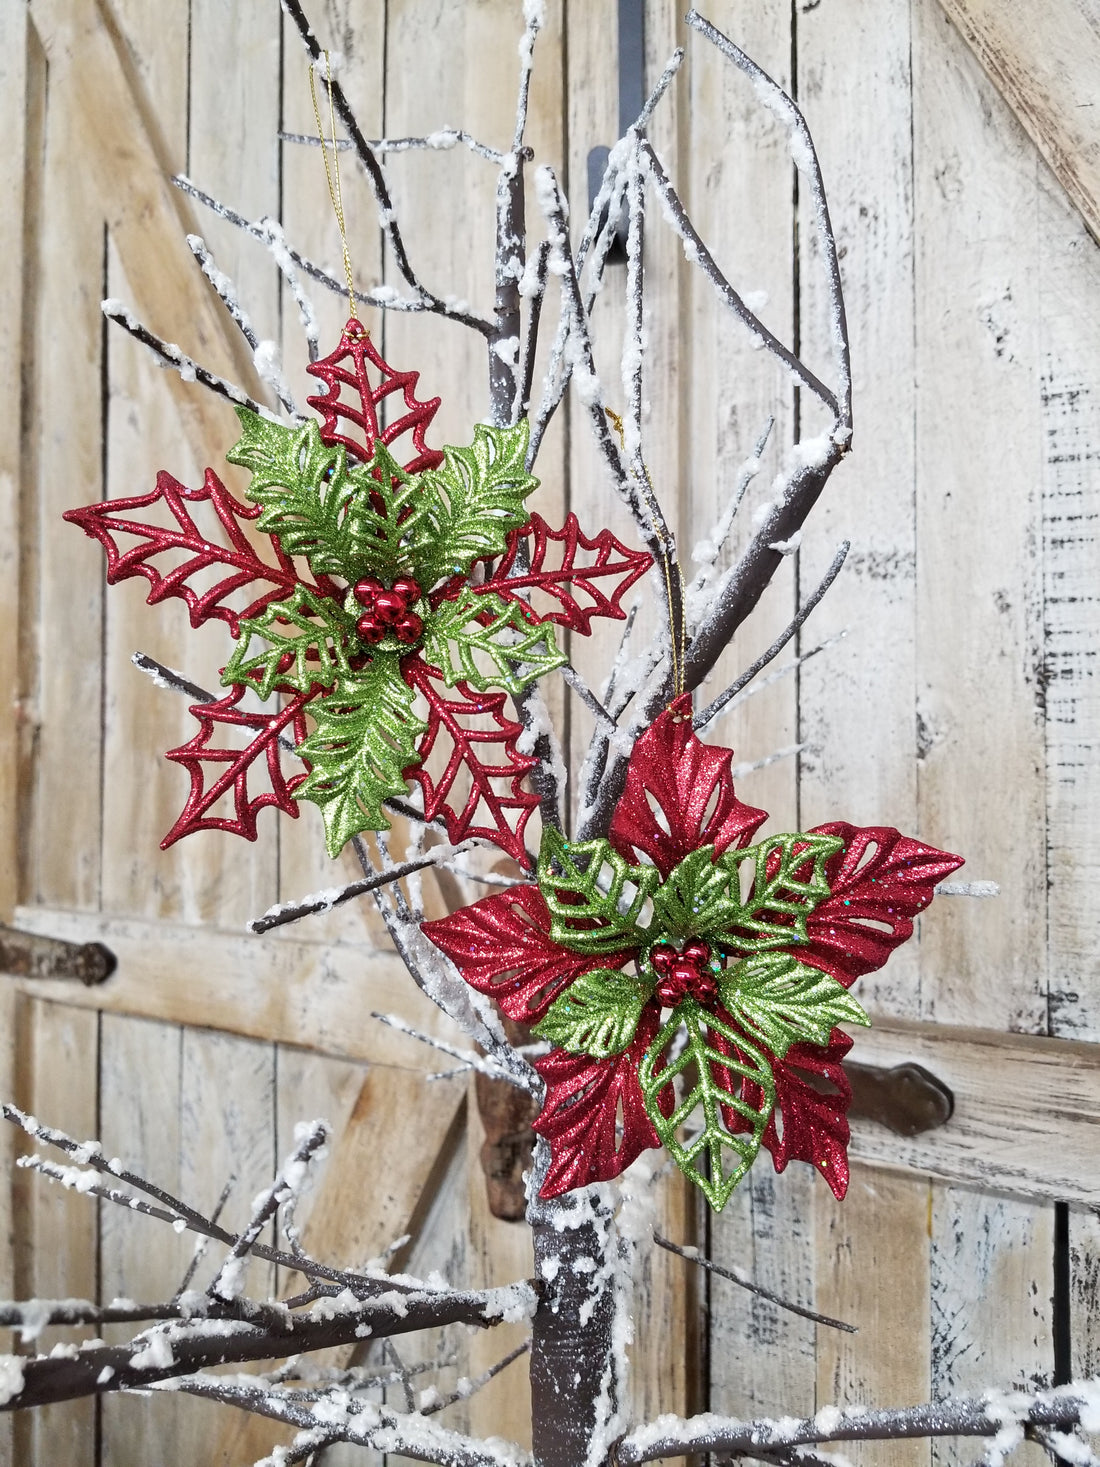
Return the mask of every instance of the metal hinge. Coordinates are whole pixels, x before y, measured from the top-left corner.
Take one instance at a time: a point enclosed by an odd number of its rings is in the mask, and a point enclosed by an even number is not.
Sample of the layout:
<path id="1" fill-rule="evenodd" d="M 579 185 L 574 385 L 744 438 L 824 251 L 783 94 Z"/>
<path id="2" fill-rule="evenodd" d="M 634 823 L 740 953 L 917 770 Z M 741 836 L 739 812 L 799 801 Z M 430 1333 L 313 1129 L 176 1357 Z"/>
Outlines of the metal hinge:
<path id="1" fill-rule="evenodd" d="M 100 942 L 77 943 L 30 933 L 0 924 L 0 972 L 9 976 L 36 979 L 78 981 L 87 986 L 93 986 L 106 980 L 118 965 L 115 955 Z"/>

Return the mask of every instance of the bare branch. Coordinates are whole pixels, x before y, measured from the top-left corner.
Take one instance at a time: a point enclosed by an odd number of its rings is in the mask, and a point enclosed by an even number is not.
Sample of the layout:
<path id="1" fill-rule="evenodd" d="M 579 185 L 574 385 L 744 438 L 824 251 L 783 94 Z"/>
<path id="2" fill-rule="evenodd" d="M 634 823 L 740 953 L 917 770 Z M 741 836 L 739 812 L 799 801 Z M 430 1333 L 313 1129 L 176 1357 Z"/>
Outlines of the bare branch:
<path id="1" fill-rule="evenodd" d="M 519 395 L 513 406 L 513 418 L 517 420 L 528 413 L 533 389 L 533 380 L 539 329 L 545 296 L 550 250 L 549 241 L 540 241 L 533 262 L 529 263 L 519 284 L 520 293 L 529 299 L 530 304 L 521 344 L 517 376 Z M 534 459 L 531 455 L 527 467 L 531 467 Z"/>
<path id="2" fill-rule="evenodd" d="M 417 1029 L 398 1016 L 377 1011 L 371 1011 L 371 1017 L 386 1025 L 454 1058 L 461 1060 L 461 1069 L 473 1069 L 494 1079 L 502 1080 L 529 1091 L 532 1085 L 522 1083 L 516 1071 L 497 1062 L 493 1058 L 462 1049 L 446 1041 Z"/>
<path id="3" fill-rule="evenodd" d="M 840 413 L 836 396 L 759 319 L 725 277 L 693 224 L 651 144 L 644 138 L 639 145 L 649 175 L 664 206 L 667 216 L 683 244 L 685 257 L 700 268 L 711 282 L 719 296 L 752 335 L 785 365 L 794 381 L 817 396 L 835 418 L 839 419 Z"/>
<path id="4" fill-rule="evenodd" d="M 167 342 L 144 326 L 117 300 L 109 299 L 102 302 L 101 310 L 104 316 L 122 327 L 133 337 L 152 351 L 167 366 L 177 371 L 184 381 L 195 381 L 220 397 L 236 405 L 245 406 L 255 413 L 272 421 L 279 421 L 275 414 L 246 394 L 242 389 L 197 363 L 183 352 L 176 344 Z"/>
<path id="5" fill-rule="evenodd" d="M 338 81 L 324 73 L 321 77 L 330 92 L 334 108 L 353 145 L 357 157 L 365 172 L 377 205 L 380 225 L 401 275 L 421 302 L 423 308 L 456 321 L 487 337 L 493 333 L 493 323 L 449 304 L 425 288 L 413 271 L 397 221 L 387 182 L 375 152 L 361 131 L 354 113 Z M 295 26 L 307 51 L 315 64 L 323 59 L 323 51 L 298 0 L 281 0 L 283 10 Z"/>
<path id="6" fill-rule="evenodd" d="M 817 1312 L 789 1301 L 767 1288 L 702 1256 L 696 1248 L 678 1245 L 665 1238 L 655 1231 L 652 1238 L 658 1246 L 683 1258 L 708 1272 L 715 1274 L 774 1304 L 785 1311 L 810 1320 L 818 1324 L 851 1333 L 858 1333 L 857 1327 L 835 1318 Z"/>
<path id="7" fill-rule="evenodd" d="M 281 1205 L 296 1196 L 306 1178 L 310 1161 L 328 1140 L 329 1132 L 325 1122 L 317 1121 L 305 1129 L 293 1153 L 269 1187 L 255 1200 L 249 1222 L 235 1240 L 230 1252 L 207 1289 L 207 1296 L 224 1302 L 239 1297 L 243 1287 L 244 1273 L 242 1265 L 254 1247 L 263 1229 Z"/>
<path id="8" fill-rule="evenodd" d="M 0 1406 L 1 1410 L 13 1410 L 112 1391 L 140 1389 L 219 1364 L 261 1360 L 354 1343 L 368 1336 L 378 1338 L 456 1323 L 488 1327 L 515 1317 L 516 1310 L 533 1309 L 536 1295 L 528 1283 L 484 1291 L 398 1291 L 393 1280 L 386 1292 L 373 1298 L 343 1302 L 347 1296 L 337 1293 L 318 1311 L 299 1315 L 280 1305 L 256 1305 L 247 1300 L 209 1301 L 205 1310 L 197 1303 L 192 1317 L 158 1324 L 123 1346 L 88 1346 L 72 1355 L 53 1355 L 24 1361 L 22 1388 Z M 262 1310 L 262 1325 L 253 1321 Z"/>
<path id="9" fill-rule="evenodd" d="M 430 150 L 445 151 L 461 144 L 477 155 L 497 165 L 505 162 L 505 154 L 479 141 L 463 130 L 446 125 L 429 135 L 373 139 L 368 140 L 370 148 L 378 156 L 417 150 Z M 321 141 L 316 134 L 305 134 L 280 130 L 278 140 L 298 145 L 321 147 Z M 337 138 L 335 146 L 339 150 L 351 150 L 353 145 L 349 138 Z M 331 140 L 326 140 L 329 147 L 333 146 Z"/>
<path id="10" fill-rule="evenodd" d="M 511 1364 L 529 1352 L 531 1348 L 531 1340 L 528 1338 L 473 1380 L 467 1379 L 460 1380 L 455 1391 L 423 1406 L 422 1413 L 425 1417 L 435 1414 L 474 1395 Z"/>
<path id="11" fill-rule="evenodd" d="M 311 894 L 295 902 L 278 904 L 268 909 L 263 915 L 248 922 L 245 929 L 251 933 L 261 934 L 280 926 L 295 922 L 305 917 L 325 912 L 387 884 L 401 880 L 412 873 L 444 862 L 433 854 L 395 866 L 339 887 L 331 888 Z"/>
<path id="12" fill-rule="evenodd" d="M 251 350 L 256 369 L 275 393 L 286 412 L 293 418 L 300 419 L 301 415 L 282 374 L 277 357 L 273 352 L 274 343 L 262 344 L 249 318 L 240 304 L 234 284 L 228 275 L 218 269 L 211 252 L 203 239 L 197 235 L 187 235 L 186 240 L 203 273 L 226 308 Z"/>
<path id="13" fill-rule="evenodd" d="M 847 630 L 842 630 L 796 657 L 761 680 L 753 682 L 744 688 L 726 705 L 727 709 L 732 709 L 798 669 L 813 657 L 847 636 Z"/>
<path id="14" fill-rule="evenodd" d="M 800 607 L 794 618 L 769 647 L 722 693 L 693 718 L 693 729 L 702 729 L 728 705 L 782 650 L 797 633 L 824 596 L 840 572 L 850 547 L 850 542 L 845 540 L 838 549 L 824 577 L 815 590 Z"/>
<path id="15" fill-rule="evenodd" d="M 988 1393 L 980 1399 L 954 1399 L 895 1409 L 835 1408 L 815 1418 L 747 1421 L 710 1414 L 688 1419 L 667 1416 L 628 1434 L 618 1445 L 617 1463 L 629 1467 L 666 1457 L 714 1451 L 752 1456 L 771 1447 L 790 1448 L 827 1442 L 912 1439 L 963 1436 L 994 1437 L 1008 1424 L 1066 1429 L 1077 1425 L 1087 1405 L 1080 1386 L 1072 1384 L 1034 1393 Z"/>
<path id="16" fill-rule="evenodd" d="M 387 1406 L 341 1393 L 339 1398 L 329 1401 L 321 1433 L 328 1442 L 345 1441 L 416 1460 L 438 1463 L 443 1467 L 525 1467 L 531 1458 L 522 1449 L 496 1440 L 480 1441 L 425 1420 L 422 1414 L 404 1415 Z M 175 1383 L 174 1389 L 230 1404 L 251 1412 L 304 1428 L 308 1434 L 319 1430 L 310 1399 L 298 1399 L 293 1391 L 267 1386 L 250 1377 L 211 1376 L 198 1376 Z"/>
<path id="17" fill-rule="evenodd" d="M 697 544 L 692 553 L 692 560 L 701 566 L 685 594 L 690 611 L 703 595 L 715 574 L 715 565 L 731 533 L 734 520 L 749 486 L 760 471 L 762 457 L 775 420 L 769 416 L 751 455 L 740 467 L 733 492 L 709 538 Z"/>
<path id="18" fill-rule="evenodd" d="M 588 686 L 584 680 L 571 664 L 566 663 L 559 668 L 562 678 L 595 717 L 599 732 L 612 742 L 619 746 L 622 753 L 629 753 L 630 744 L 625 734 L 619 730 L 613 717 Z"/>
<path id="19" fill-rule="evenodd" d="M 788 129 L 791 155 L 799 172 L 809 187 L 817 238 L 825 263 L 835 361 L 839 383 L 837 412 L 841 426 L 850 429 L 852 420 L 850 351 L 837 248 L 829 214 L 826 194 L 815 147 L 804 117 L 794 100 L 766 73 L 731 41 L 693 8 L 686 17 L 688 23 L 714 45 L 753 82 L 757 96 Z"/>

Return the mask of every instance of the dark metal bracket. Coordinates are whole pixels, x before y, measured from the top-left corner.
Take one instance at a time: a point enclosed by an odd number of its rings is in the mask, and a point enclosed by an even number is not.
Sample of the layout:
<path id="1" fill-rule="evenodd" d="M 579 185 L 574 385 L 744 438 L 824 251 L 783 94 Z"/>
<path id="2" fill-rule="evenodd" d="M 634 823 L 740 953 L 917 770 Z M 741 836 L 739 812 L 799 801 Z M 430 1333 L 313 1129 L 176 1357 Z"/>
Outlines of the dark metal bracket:
<path id="1" fill-rule="evenodd" d="M 0 972 L 9 976 L 34 979 L 78 981 L 89 987 L 104 982 L 118 966 L 115 955 L 101 943 L 93 942 L 80 944 L 26 932 L 0 924 Z"/>
<path id="2" fill-rule="evenodd" d="M 916 1062 L 906 1062 L 888 1069 L 847 1062 L 844 1067 L 852 1089 L 852 1097 L 849 1116 L 876 1121 L 900 1136 L 911 1136 L 940 1127 L 949 1121 L 954 1111 L 954 1094 L 940 1079 Z"/>
<path id="3" fill-rule="evenodd" d="M 644 0 L 618 0 L 618 136 L 622 137 L 640 113 L 645 100 L 645 47 Z M 587 157 L 588 199 L 590 212 L 607 166 L 610 148 L 601 145 L 590 150 Z M 626 263 L 627 220 L 625 207 L 615 225 L 614 238 L 607 257 L 607 263 Z M 605 227 L 606 214 L 600 222 L 597 234 Z"/>

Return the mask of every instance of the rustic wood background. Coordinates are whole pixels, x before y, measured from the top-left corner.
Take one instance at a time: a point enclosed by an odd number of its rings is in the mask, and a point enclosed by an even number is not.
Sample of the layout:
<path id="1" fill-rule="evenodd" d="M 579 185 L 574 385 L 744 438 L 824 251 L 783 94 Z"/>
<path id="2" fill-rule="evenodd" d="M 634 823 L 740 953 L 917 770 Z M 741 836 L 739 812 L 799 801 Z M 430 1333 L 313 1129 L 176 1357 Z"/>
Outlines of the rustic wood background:
<path id="1" fill-rule="evenodd" d="M 637 1408 L 807 1413 L 830 1401 L 903 1404 L 946 1393 L 1099 1372 L 1100 820 L 1097 545 L 1100 480 L 1098 191 L 1100 24 L 1084 0 L 713 0 L 709 17 L 798 95 L 818 142 L 841 250 L 856 373 L 856 446 L 729 664 L 765 645 L 847 536 L 849 566 L 804 631 L 802 649 L 848 634 L 725 719 L 715 732 L 748 762 L 799 743 L 803 750 L 745 777 L 740 792 L 786 829 L 832 817 L 891 823 L 967 856 L 966 876 L 1000 882 L 998 901 L 944 900 L 864 996 L 879 1023 L 860 1048 L 872 1063 L 918 1058 L 956 1091 L 954 1120 L 908 1143 L 868 1123 L 856 1129 L 851 1194 L 840 1206 L 807 1167 L 773 1178 L 764 1159 L 721 1218 L 704 1220 L 672 1180 L 660 1195 L 661 1226 L 796 1299 L 859 1324 L 858 1336 L 820 1330 L 720 1282 L 695 1293 L 680 1261 L 655 1255 L 639 1296 Z M 230 409 L 157 367 L 98 310 L 112 295 L 212 369 L 238 377 L 252 368 L 182 240 L 200 231 L 305 393 L 298 323 L 265 249 L 192 206 L 167 181 L 179 169 L 250 218 L 281 216 L 296 246 L 335 266 L 336 235 L 317 151 L 279 143 L 279 128 L 313 130 L 305 64 L 273 0 L 0 0 L 1 310 L 9 340 L 0 363 L 0 684 L 11 691 L 0 727 L 0 916 L 41 933 L 108 942 L 121 967 L 102 989 L 3 979 L 0 1090 L 49 1121 L 102 1142 L 202 1206 L 237 1176 L 227 1216 L 239 1214 L 288 1149 L 294 1121 L 324 1113 L 341 1138 L 308 1222 L 312 1245 L 354 1263 L 408 1231 L 407 1264 L 480 1285 L 528 1270 L 526 1231 L 488 1216 L 478 1168 L 479 1122 L 462 1080 L 426 1083 L 437 1058 L 368 1017 L 383 1008 L 445 1032 L 411 989 L 366 903 L 263 940 L 243 936 L 243 922 L 269 905 L 341 879 L 323 855 L 319 820 L 262 818 L 256 845 L 203 833 L 162 855 L 157 845 L 181 804 L 185 776 L 159 756 L 188 735 L 186 701 L 157 691 L 128 661 L 137 647 L 209 684 L 225 654 L 220 628 L 191 633 L 178 603 L 150 611 L 136 582 L 105 592 L 101 550 L 59 521 L 71 505 L 143 491 L 162 465 L 193 484 L 237 436 Z M 694 36 L 685 68 L 653 134 L 697 222 L 738 287 L 767 292 L 766 321 L 815 360 L 825 358 L 823 296 L 783 140 L 749 88 Z M 795 431 L 798 406 L 769 363 L 748 350 L 657 225 L 650 243 L 649 463 L 687 551 L 708 529 L 770 412 L 777 425 L 746 519 Z M 519 23 L 514 0 L 318 0 L 310 7 L 369 136 L 426 133 L 451 123 L 503 147 L 510 136 Z M 0 1293 L 159 1297 L 176 1287 L 190 1242 L 19 1175 L 0 1195 L 7 1249 Z M 253 1462 L 277 1436 L 170 1397 L 77 1403 L 0 1425 L 0 1462 L 115 1467 Z M 617 110 L 614 0 L 550 0 L 539 51 L 530 141 L 567 179 L 575 219 L 586 212 L 586 152 L 614 138 Z M 388 167 L 418 269 L 435 289 L 489 304 L 493 170 L 458 150 L 393 158 Z M 434 319 L 371 322 L 389 357 L 443 396 L 442 438 L 462 443 L 487 406 L 481 342 Z M 578 417 L 564 417 L 545 447 L 541 506 L 622 527 Z M 525 1436 L 522 1364 L 456 1414 L 470 1430 Z M 347 167 L 347 207 L 360 283 L 390 279 L 366 189 Z M 649 79 L 685 34 L 673 0 L 646 0 Z M 457 1372 L 476 1373 L 509 1345 L 502 1332 L 446 1341 Z M 867 1462 L 966 1462 L 949 1442 L 867 1449 Z M 615 278 L 600 309 L 603 346 L 615 349 Z M 344 307 L 323 301 L 324 342 L 335 342 Z M 574 651 L 597 680 L 608 644 Z M 17 1143 L 0 1135 L 6 1173 Z"/>

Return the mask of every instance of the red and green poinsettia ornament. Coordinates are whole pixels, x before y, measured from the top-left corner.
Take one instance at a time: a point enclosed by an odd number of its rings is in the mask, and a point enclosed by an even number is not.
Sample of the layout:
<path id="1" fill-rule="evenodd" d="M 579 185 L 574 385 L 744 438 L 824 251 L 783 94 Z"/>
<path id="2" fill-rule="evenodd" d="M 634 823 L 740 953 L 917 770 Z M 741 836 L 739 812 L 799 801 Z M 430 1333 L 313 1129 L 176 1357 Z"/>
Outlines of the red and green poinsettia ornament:
<path id="1" fill-rule="evenodd" d="M 764 1145 L 779 1172 L 793 1159 L 810 1162 L 840 1199 L 846 1192 L 849 1088 L 841 1064 L 853 1041 L 838 1026 L 870 1022 L 848 990 L 857 978 L 882 966 L 932 898 L 934 886 L 963 861 L 884 827 L 859 828 L 843 822 L 751 842 L 766 815 L 735 798 L 730 750 L 704 744 L 693 734 L 689 694 L 660 715 L 632 748 L 625 788 L 606 837 L 572 844 L 551 828 L 544 832 L 535 883 L 518 885 L 423 927 L 476 990 L 552 1044 L 536 1066 L 547 1088 L 535 1128 L 551 1145 L 542 1197 L 618 1176 L 644 1149 L 662 1145 L 719 1211 Z"/>
<path id="2" fill-rule="evenodd" d="M 196 628 L 214 617 L 226 622 L 237 644 L 221 678 L 226 696 L 191 708 L 200 728 L 189 742 L 167 754 L 191 774 L 191 792 L 163 847 L 196 830 L 216 828 L 256 839 L 256 814 L 267 804 L 297 816 L 297 800 L 320 806 L 331 855 L 362 830 L 389 828 L 383 804 L 420 782 L 426 820 L 443 819 L 451 841 L 485 836 L 523 863 L 523 828 L 538 797 L 523 782 L 536 761 L 517 744 L 523 726 L 505 713 L 505 700 L 566 660 L 555 641 L 554 625 L 587 634 L 593 616 L 622 618 L 621 597 L 651 564 L 648 553 L 626 549 L 607 529 L 587 538 L 571 513 L 558 531 L 523 504 L 538 482 L 527 470 L 528 426 L 476 426 L 471 446 L 430 449 L 423 438 L 440 402 L 415 398 L 418 374 L 397 372 L 382 359 L 359 321 L 352 319 L 335 352 L 307 367 L 327 389 L 307 400 L 322 419 L 287 425 L 240 406 L 242 436 L 226 458 L 252 471 L 245 505 L 207 468 L 202 488 L 191 490 L 162 470 L 151 493 L 72 510 L 64 516 L 104 544 L 111 584 L 139 574 L 150 582 L 149 603 L 181 597 Z M 279 704 L 272 713 L 240 706 L 249 691 Z M 288 778 L 281 759 L 289 747 L 306 766 Z M 252 767 L 266 772 L 268 789 L 250 793 Z M 383 427 L 379 407 L 394 393 L 399 407 Z M 244 730 L 234 748 L 219 743 L 218 730 Z M 262 554 L 246 526 L 267 535 L 271 552 Z M 234 813 L 216 813 L 227 798 Z"/>

